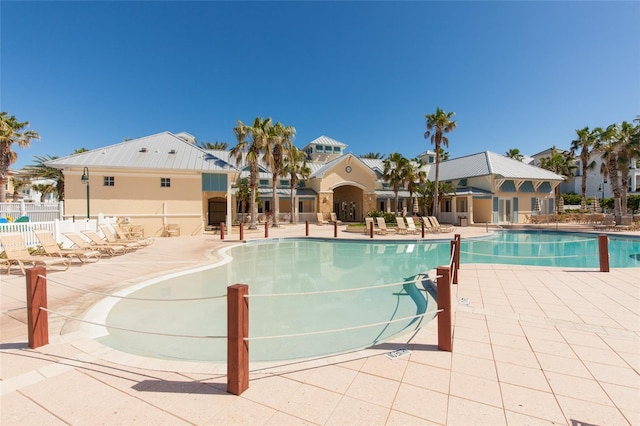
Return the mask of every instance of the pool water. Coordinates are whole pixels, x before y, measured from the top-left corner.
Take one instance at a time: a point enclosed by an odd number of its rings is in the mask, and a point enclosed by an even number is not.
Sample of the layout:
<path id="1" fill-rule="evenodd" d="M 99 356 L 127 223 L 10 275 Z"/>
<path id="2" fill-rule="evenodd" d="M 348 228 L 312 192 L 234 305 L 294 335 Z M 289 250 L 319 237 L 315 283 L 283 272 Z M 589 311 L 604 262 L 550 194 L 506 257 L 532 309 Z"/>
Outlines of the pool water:
<path id="1" fill-rule="evenodd" d="M 413 330 L 436 317 L 436 302 L 430 294 L 402 284 L 417 275 L 449 262 L 450 240 L 376 243 L 360 241 L 308 240 L 287 239 L 282 241 L 249 243 L 227 248 L 224 253 L 233 259 L 221 265 L 178 276 L 137 289 L 130 296 L 153 299 L 204 298 L 226 294 L 228 284 L 249 284 L 249 332 L 252 339 L 249 344 L 251 361 L 273 361 L 321 356 L 365 348 Z M 203 338 L 150 335 L 112 329 L 97 339 L 104 344 L 129 353 L 158 358 L 218 362 L 226 361 L 226 339 L 217 337 L 226 335 L 226 297 L 195 301 L 171 302 L 121 300 L 114 304 L 104 321 L 109 326 L 181 336 L 207 336 Z M 580 268 L 598 268 L 598 243 L 595 235 L 530 232 L 499 232 L 485 238 L 462 241 L 461 263 L 499 263 Z M 610 238 L 610 267 L 640 267 L 640 239 Z M 422 320 L 411 319 L 344 331 L 292 337 L 260 338 L 350 328 L 411 317 L 426 312 Z M 339 289 L 356 289 L 351 291 L 320 294 L 304 294 Z M 290 295 L 275 297 L 258 297 L 285 293 Z"/>

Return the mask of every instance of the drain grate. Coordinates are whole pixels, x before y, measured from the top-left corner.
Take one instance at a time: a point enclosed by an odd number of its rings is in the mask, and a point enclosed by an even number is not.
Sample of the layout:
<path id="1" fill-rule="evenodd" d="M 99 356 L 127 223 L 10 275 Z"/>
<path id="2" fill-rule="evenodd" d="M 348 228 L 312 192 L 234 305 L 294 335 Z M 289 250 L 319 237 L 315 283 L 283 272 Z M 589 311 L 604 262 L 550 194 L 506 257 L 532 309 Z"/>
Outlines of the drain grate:
<path id="1" fill-rule="evenodd" d="M 396 359 L 409 354 L 411 353 L 411 351 L 405 348 L 399 348 L 401 349 L 394 350 L 384 355 L 390 359 Z"/>

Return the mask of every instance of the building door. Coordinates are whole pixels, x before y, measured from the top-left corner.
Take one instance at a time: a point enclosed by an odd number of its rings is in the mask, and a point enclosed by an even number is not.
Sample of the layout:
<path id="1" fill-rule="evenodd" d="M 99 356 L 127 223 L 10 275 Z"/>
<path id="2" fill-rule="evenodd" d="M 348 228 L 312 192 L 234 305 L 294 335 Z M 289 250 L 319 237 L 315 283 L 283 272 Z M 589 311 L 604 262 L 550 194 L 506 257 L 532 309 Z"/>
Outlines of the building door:
<path id="1" fill-rule="evenodd" d="M 500 198 L 498 206 L 498 223 L 508 223 L 512 222 L 512 199 L 506 199 Z"/>

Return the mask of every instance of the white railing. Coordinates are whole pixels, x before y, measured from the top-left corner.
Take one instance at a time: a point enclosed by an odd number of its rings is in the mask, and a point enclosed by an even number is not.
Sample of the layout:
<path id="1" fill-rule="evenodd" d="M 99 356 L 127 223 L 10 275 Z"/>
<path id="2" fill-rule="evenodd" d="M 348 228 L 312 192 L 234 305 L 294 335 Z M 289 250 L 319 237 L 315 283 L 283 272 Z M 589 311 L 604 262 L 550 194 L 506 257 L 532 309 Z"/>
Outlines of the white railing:
<path id="1" fill-rule="evenodd" d="M 113 217 L 106 218 L 101 216 L 97 219 L 85 220 L 87 219 L 73 221 L 73 220 L 41 222 L 7 223 L 0 223 L 0 233 L 18 233 L 22 235 L 28 247 L 35 247 L 40 244 L 35 235 L 34 230 L 47 230 L 52 233 L 57 243 L 61 244 L 65 247 L 71 247 L 71 242 L 66 239 L 62 234 L 66 232 L 79 233 L 84 230 L 98 231 L 98 224 L 114 225 L 117 219 Z M 0 252 L 2 248 L 0 244 Z"/>
<path id="2" fill-rule="evenodd" d="M 63 202 L 43 202 L 26 203 L 23 201 L 20 202 L 0 203 L 0 218 L 5 218 L 13 222 L 20 217 L 26 216 L 29 218 L 29 222 L 44 222 L 57 220 L 63 220 L 64 206 Z"/>

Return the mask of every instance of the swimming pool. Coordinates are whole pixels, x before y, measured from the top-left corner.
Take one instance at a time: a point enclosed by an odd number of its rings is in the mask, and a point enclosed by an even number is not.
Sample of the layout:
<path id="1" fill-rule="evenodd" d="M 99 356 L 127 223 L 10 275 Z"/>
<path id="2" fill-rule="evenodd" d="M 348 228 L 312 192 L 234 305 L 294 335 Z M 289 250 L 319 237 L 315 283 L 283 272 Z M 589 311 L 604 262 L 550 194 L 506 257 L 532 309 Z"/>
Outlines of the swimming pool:
<path id="1" fill-rule="evenodd" d="M 223 252 L 230 260 L 216 267 L 203 269 L 137 288 L 128 295 L 138 298 L 166 299 L 209 297 L 225 294 L 227 285 L 238 283 L 249 284 L 250 336 L 254 338 L 318 332 L 356 327 L 411 317 L 421 312 L 427 313 L 422 323 L 436 316 L 436 302 L 428 292 L 422 305 L 414 292 L 408 292 L 403 282 L 419 274 L 449 263 L 450 241 L 425 241 L 387 242 L 287 239 L 279 241 L 249 243 L 228 248 Z M 598 268 L 597 235 L 530 232 L 499 232 L 485 238 L 462 241 L 461 263 L 503 263 L 548 266 Z M 104 322 L 110 326 L 184 336 L 224 336 L 226 332 L 226 298 L 178 302 L 146 302 L 134 300 L 122 300 L 112 306 Z M 274 361 L 327 355 L 363 348 L 415 329 L 422 324 L 418 321 L 410 319 L 387 324 L 332 333 L 250 341 L 250 361 Z M 224 362 L 226 358 L 226 340 L 221 338 L 203 338 L 150 335 L 112 329 L 98 338 L 103 344 L 122 351 L 155 358 Z M 640 239 L 610 238 L 611 267 L 640 267 Z M 304 294 L 345 288 L 352 291 L 317 294 Z M 291 294 L 280 297 L 259 297 L 267 294 Z M 384 285 L 398 283 L 391 287 Z"/>

